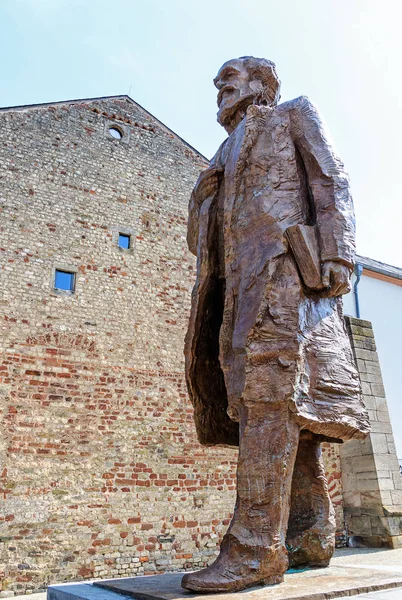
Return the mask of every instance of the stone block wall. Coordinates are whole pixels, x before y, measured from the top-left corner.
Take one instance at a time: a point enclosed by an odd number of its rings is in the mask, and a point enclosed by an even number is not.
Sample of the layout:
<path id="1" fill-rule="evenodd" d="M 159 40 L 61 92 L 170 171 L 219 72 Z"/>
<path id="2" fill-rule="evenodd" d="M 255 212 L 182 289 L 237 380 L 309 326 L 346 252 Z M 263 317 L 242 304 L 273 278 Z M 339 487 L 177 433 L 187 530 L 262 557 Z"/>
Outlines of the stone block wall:
<path id="1" fill-rule="evenodd" d="M 366 545 L 375 546 L 402 547 L 402 479 L 399 469 L 385 394 L 372 326 L 369 321 L 348 317 L 347 321 L 353 348 L 362 384 L 363 397 L 365 405 L 368 410 L 372 431 L 364 441 L 350 441 L 340 447 L 344 503 L 347 532 L 349 536 L 358 536 Z"/>

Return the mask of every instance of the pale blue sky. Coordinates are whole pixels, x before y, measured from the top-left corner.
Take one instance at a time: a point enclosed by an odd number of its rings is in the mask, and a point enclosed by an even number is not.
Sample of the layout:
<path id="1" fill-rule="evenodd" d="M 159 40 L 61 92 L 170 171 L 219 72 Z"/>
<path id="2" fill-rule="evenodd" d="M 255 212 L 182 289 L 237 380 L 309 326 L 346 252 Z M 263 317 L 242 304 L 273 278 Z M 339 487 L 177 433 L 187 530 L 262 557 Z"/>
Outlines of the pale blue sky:
<path id="1" fill-rule="evenodd" d="M 275 61 L 282 81 L 282 101 L 306 94 L 317 104 L 329 126 L 336 145 L 350 173 L 358 223 L 358 253 L 402 267 L 402 160 L 401 75 L 402 69 L 401 0 L 248 0 L 141 0 L 0 0 L 0 48 L 3 64 L 0 86 L 0 106 L 7 106 L 127 93 L 209 158 L 226 134 L 215 121 L 216 105 L 212 79 L 220 65 L 227 59 L 242 55 L 263 56 Z"/>

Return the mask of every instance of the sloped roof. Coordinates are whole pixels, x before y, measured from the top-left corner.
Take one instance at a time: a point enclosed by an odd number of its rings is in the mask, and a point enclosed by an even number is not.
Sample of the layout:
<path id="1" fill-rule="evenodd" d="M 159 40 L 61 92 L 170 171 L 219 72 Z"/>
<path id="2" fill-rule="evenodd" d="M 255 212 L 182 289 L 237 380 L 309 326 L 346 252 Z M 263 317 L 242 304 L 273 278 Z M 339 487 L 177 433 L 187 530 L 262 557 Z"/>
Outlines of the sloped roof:
<path id="1" fill-rule="evenodd" d="M 24 105 L 8 107 L 0 107 L 0 112 L 12 111 L 16 111 L 39 108 L 50 106 L 65 105 L 70 105 L 82 103 L 91 103 L 110 100 L 125 100 L 131 103 L 145 113 L 152 119 L 158 122 L 158 124 L 168 132 L 173 135 L 204 160 L 208 162 L 210 160 L 192 146 L 185 140 L 137 102 L 127 95 L 111 95 L 113 96 L 108 96 L 61 101 Z"/>
<path id="2" fill-rule="evenodd" d="M 357 255 L 356 258 L 356 263 L 360 264 L 364 268 L 370 271 L 384 275 L 395 279 L 402 280 L 402 268 L 392 266 L 370 258 Z"/>

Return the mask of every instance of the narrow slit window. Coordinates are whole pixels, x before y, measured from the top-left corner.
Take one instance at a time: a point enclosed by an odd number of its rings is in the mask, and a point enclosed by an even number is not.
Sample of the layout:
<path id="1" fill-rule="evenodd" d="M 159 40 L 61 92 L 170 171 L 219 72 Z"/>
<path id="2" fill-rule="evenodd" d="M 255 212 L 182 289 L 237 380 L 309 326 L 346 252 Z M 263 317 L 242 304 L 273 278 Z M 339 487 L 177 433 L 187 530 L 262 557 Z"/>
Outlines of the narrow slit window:
<path id="1" fill-rule="evenodd" d="M 57 290 L 62 290 L 72 292 L 74 292 L 75 284 L 75 274 L 76 273 L 57 269 L 55 271 L 55 275 L 54 288 Z"/>
<path id="2" fill-rule="evenodd" d="M 127 234 L 125 234 L 119 233 L 118 244 L 118 246 L 124 249 L 128 249 L 130 248 L 131 236 Z"/>

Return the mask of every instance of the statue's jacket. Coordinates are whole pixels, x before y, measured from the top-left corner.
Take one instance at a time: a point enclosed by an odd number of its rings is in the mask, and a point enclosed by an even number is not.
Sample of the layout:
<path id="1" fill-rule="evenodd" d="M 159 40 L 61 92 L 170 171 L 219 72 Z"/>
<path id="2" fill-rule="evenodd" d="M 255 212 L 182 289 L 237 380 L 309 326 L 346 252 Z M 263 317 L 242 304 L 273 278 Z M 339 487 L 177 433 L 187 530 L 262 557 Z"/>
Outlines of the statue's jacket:
<path id="1" fill-rule="evenodd" d="M 222 145 L 201 178 L 217 172 L 220 178 L 219 193 L 203 199 L 196 185 L 189 203 L 188 246 L 197 257 L 197 278 L 192 297 L 192 308 L 185 346 L 187 386 L 193 404 L 197 433 L 201 444 L 238 445 L 239 408 L 265 402 L 268 411 L 275 411 L 279 403 L 288 403 L 290 417 L 296 419 L 302 429 L 329 438 L 340 440 L 365 437 L 369 430 L 367 414 L 362 404 L 360 384 L 343 318 L 341 298 L 329 298 L 327 292 L 308 289 L 303 282 L 285 234 L 288 227 L 298 224 L 314 225 L 317 231 L 322 261 L 331 260 L 353 267 L 355 247 L 355 223 L 348 178 L 342 163 L 335 153 L 318 112 L 305 96 L 272 108 L 253 105 L 249 107 L 245 117 Z"/>

